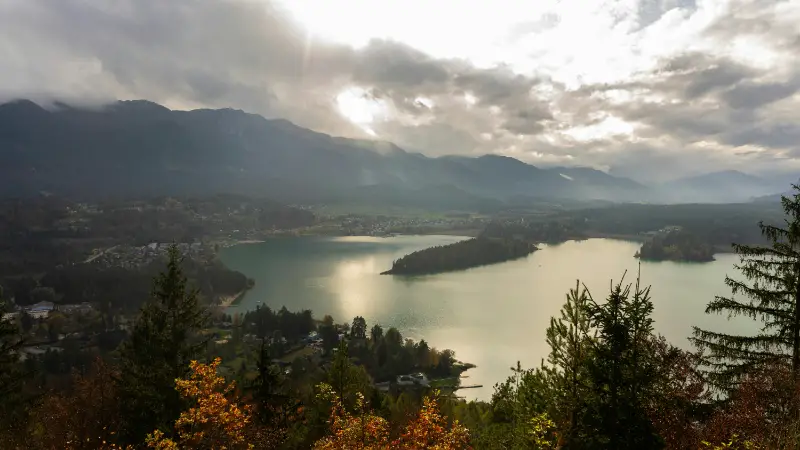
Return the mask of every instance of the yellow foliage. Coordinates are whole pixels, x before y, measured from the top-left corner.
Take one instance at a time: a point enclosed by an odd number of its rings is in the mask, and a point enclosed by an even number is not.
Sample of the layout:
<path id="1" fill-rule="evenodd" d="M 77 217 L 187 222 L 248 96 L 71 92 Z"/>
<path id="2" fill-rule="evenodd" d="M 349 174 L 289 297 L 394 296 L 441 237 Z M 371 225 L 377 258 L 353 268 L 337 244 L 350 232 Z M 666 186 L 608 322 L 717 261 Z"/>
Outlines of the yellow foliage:
<path id="1" fill-rule="evenodd" d="M 251 422 L 251 412 L 248 406 L 242 407 L 228 398 L 235 387 L 235 383 L 227 384 L 224 378 L 217 374 L 217 369 L 221 362 L 220 358 L 216 358 L 213 362 L 207 365 L 192 361 L 190 365 L 192 372 L 187 380 L 176 379 L 176 388 L 184 398 L 194 400 L 197 405 L 183 412 L 175 424 L 177 441 L 166 437 L 162 432 L 156 431 L 148 436 L 146 443 L 151 448 L 162 450 L 177 450 L 181 448 L 197 449 L 201 448 L 228 449 L 252 449 L 253 445 L 248 443 L 245 434 L 246 428 Z"/>
<path id="2" fill-rule="evenodd" d="M 760 450 L 764 448 L 752 442 L 748 441 L 744 441 L 740 442 L 737 435 L 734 434 L 729 441 L 716 444 L 711 444 L 710 442 L 704 441 L 702 443 L 704 449 L 715 450 L 724 450 L 728 449 L 733 450 Z"/>
<path id="3" fill-rule="evenodd" d="M 314 450 L 383 450 L 387 449 L 414 450 L 418 449 L 449 450 L 468 448 L 469 435 L 468 430 L 456 421 L 452 426 L 448 426 L 446 418 L 440 414 L 438 406 L 432 398 L 426 397 L 418 416 L 408 424 L 398 440 L 390 441 L 389 434 L 389 424 L 385 419 L 366 412 L 363 397 L 359 392 L 356 408 L 356 414 L 351 414 L 343 407 L 340 399 L 328 385 L 320 384 L 320 397 L 333 403 L 330 420 L 330 434 L 316 442 Z"/>
<path id="4" fill-rule="evenodd" d="M 553 439 L 551 437 L 556 427 L 555 423 L 549 419 L 546 413 L 542 413 L 530 419 L 529 423 L 528 436 L 529 441 L 533 443 L 535 449 L 547 449 L 554 448 Z"/>
<path id="5" fill-rule="evenodd" d="M 450 450 L 466 448 L 469 440 L 469 431 L 456 420 L 452 426 L 448 426 L 447 420 L 439 411 L 439 407 L 433 398 L 427 396 L 423 402 L 423 406 L 415 420 L 408 424 L 401 437 L 392 443 L 392 448 L 411 449 Z"/>
<path id="6" fill-rule="evenodd" d="M 356 410 L 356 415 L 351 414 L 345 410 L 340 399 L 328 384 L 321 384 L 319 398 L 333 402 L 329 422 L 330 434 L 316 442 L 314 446 L 314 450 L 335 450 L 339 449 L 370 450 L 387 448 L 389 431 L 388 423 L 382 418 L 365 412 L 364 398 L 361 393 L 357 393 Z"/>

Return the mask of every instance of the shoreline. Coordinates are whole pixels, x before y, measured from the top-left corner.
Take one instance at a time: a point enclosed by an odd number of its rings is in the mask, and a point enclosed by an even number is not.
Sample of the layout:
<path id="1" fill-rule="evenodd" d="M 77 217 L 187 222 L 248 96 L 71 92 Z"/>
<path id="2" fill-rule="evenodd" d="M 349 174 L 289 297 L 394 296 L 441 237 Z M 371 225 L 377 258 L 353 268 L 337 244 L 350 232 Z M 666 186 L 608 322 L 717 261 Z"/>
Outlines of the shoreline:
<path id="1" fill-rule="evenodd" d="M 234 305 L 238 304 L 245 295 L 249 290 L 249 287 L 233 295 L 221 296 L 218 298 L 218 302 L 217 306 L 223 308 L 227 308 Z"/>

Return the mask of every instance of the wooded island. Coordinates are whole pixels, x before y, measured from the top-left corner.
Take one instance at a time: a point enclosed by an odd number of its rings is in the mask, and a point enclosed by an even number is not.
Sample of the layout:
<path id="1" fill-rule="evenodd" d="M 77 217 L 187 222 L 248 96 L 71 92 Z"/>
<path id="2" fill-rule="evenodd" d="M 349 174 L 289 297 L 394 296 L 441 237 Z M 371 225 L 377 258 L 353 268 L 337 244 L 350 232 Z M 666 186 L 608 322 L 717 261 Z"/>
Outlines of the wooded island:
<path id="1" fill-rule="evenodd" d="M 443 246 L 437 246 L 414 252 L 395 261 L 391 269 L 381 274 L 412 275 L 422 275 L 467 269 L 473 267 L 501 262 L 524 257 L 537 250 L 536 245 L 520 240 L 514 239 L 490 238 L 482 236 Z"/>
<path id="2" fill-rule="evenodd" d="M 645 242 L 635 256 L 643 260 L 658 261 L 669 260 L 674 261 L 705 262 L 714 261 L 713 248 L 710 244 L 703 242 L 700 238 L 693 234 L 680 229 L 672 229 L 661 232 Z"/>

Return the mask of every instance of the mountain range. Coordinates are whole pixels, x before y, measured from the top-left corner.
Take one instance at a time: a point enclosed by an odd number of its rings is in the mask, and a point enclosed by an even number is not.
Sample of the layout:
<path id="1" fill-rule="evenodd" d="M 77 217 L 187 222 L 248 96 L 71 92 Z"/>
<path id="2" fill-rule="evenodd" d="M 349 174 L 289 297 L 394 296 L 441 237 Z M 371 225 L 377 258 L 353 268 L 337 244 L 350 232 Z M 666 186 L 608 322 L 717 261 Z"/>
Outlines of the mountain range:
<path id="1" fill-rule="evenodd" d="M 736 201 L 746 201 L 787 190 L 793 180 L 783 177 L 770 179 L 732 170 L 726 170 L 685 177 L 670 181 L 657 186 L 659 193 L 660 200 L 666 202 L 685 202 L 693 198 L 697 198 L 704 202 L 717 203 Z"/>
<path id="2" fill-rule="evenodd" d="M 25 99 L 0 105 L 0 195 L 32 195 L 43 191 L 90 199 L 98 197 L 156 195 L 202 195 L 222 192 L 269 197 L 289 203 L 355 202 L 460 209 L 487 207 L 510 199 L 531 198 L 626 201 L 699 201 L 698 190 L 714 201 L 738 200 L 779 191 L 771 187 L 762 193 L 757 180 L 729 173 L 679 180 L 664 186 L 647 186 L 591 168 L 569 167 L 540 168 L 509 157 L 496 155 L 427 157 L 385 142 L 339 138 L 305 129 L 283 119 L 269 120 L 261 116 L 233 109 L 176 111 L 148 101 L 122 101 L 95 108 L 75 107 L 61 103 L 45 108 Z M 730 184 L 746 183 L 741 190 L 732 189 Z"/>

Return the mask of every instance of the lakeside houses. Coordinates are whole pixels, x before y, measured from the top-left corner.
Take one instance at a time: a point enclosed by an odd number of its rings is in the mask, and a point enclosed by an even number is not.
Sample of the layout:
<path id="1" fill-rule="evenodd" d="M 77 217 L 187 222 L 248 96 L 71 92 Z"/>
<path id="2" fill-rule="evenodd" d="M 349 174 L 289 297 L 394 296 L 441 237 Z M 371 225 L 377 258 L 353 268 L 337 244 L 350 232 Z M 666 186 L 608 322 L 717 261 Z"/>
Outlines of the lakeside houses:
<path id="1" fill-rule="evenodd" d="M 44 301 L 25 307 L 23 307 L 22 310 L 35 319 L 44 319 L 48 317 L 50 313 L 55 309 L 55 304 L 52 302 Z"/>
<path id="2" fill-rule="evenodd" d="M 126 246 L 122 245 L 109 248 L 90 258 L 85 262 L 97 264 L 107 267 L 139 268 L 166 257 L 168 250 L 172 244 L 166 243 L 153 242 L 146 245 L 140 246 Z M 214 250 L 212 246 L 199 242 L 191 243 L 179 243 L 175 244 L 182 256 L 198 260 L 207 260 L 213 258 Z"/>

